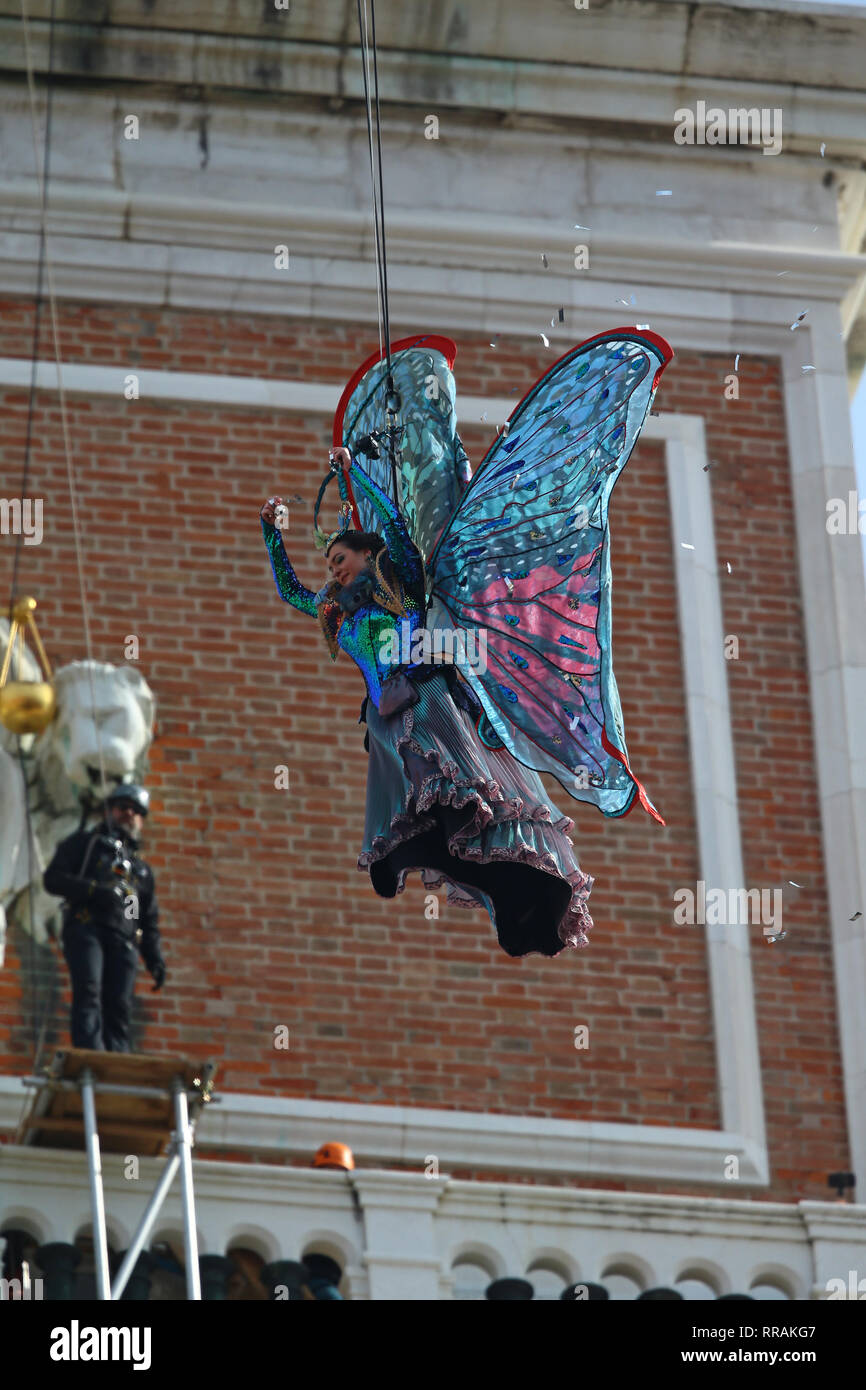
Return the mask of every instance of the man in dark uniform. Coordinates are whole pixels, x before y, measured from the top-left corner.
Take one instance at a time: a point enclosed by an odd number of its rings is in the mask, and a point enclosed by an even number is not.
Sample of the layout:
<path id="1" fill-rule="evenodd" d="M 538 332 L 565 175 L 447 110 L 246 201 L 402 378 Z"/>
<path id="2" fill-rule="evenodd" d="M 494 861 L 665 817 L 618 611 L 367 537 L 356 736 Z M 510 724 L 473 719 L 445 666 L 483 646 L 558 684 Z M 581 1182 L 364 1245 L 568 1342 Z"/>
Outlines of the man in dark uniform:
<path id="1" fill-rule="evenodd" d="M 158 991 L 165 981 L 166 969 L 161 952 L 154 879 L 151 869 L 137 854 L 142 825 L 149 808 L 149 792 L 135 784 L 121 784 L 108 796 L 106 818 L 92 830 L 82 829 L 61 842 L 42 880 L 48 892 L 64 897 L 62 945 L 70 973 L 73 993 L 71 1027 L 73 1047 L 124 1052 L 130 1051 L 129 1026 L 139 950 Z"/>

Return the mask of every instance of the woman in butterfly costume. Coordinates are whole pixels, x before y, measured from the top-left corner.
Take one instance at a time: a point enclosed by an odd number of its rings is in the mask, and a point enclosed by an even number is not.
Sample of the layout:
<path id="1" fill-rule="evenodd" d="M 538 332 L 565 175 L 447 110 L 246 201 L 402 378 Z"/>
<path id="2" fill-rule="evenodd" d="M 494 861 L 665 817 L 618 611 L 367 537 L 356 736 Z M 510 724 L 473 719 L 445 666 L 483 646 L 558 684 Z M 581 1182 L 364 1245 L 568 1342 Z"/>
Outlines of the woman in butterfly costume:
<path id="1" fill-rule="evenodd" d="M 505 953 L 513 957 L 585 946 L 592 922 L 586 903 L 594 881 L 578 864 L 569 834 L 574 823 L 552 806 L 538 773 L 551 773 L 576 800 L 593 802 L 609 818 L 627 814 L 636 802 L 664 825 L 629 765 L 612 662 L 608 498 L 638 436 L 672 349 L 655 334 L 626 327 L 587 341 L 562 356 L 527 393 L 473 475 L 455 426 L 454 343 L 428 334 L 395 343 L 388 367 L 378 352 L 361 365 L 344 392 L 335 417 L 332 462 L 343 500 L 338 531 L 316 536 L 332 577 L 317 594 L 301 585 L 284 550 L 276 497 L 261 508 L 262 529 L 282 599 L 318 621 L 333 658 L 345 651 L 363 672 L 369 761 L 364 841 L 358 863 L 380 897 L 395 897 L 410 872 L 419 871 L 428 889 L 447 884 L 449 904 L 487 909 Z M 384 416 L 386 394 L 399 411 L 399 450 L 378 457 L 370 440 Z M 431 659 L 442 650 L 453 662 Z"/>

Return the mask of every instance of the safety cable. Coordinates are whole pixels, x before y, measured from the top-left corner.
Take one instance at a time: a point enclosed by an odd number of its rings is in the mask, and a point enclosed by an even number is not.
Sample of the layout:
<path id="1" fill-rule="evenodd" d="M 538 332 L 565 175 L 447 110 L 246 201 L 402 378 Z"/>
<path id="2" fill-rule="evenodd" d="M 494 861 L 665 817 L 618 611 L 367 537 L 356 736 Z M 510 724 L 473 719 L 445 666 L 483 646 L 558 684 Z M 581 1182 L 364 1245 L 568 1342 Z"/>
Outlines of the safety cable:
<path id="1" fill-rule="evenodd" d="M 385 311 L 384 286 L 382 272 L 382 257 L 379 214 L 372 128 L 372 114 L 369 75 L 369 43 L 367 29 L 367 19 L 366 0 L 362 9 L 361 0 L 357 0 L 357 5 L 361 50 L 371 181 L 371 195 L 375 250 L 375 261 L 377 292 L 377 311 L 380 357 L 385 357 L 385 338 L 384 333 Z"/>
<path id="2" fill-rule="evenodd" d="M 71 441 L 62 372 L 54 270 L 47 224 L 47 200 L 50 169 L 56 0 L 52 0 L 49 22 L 49 54 L 46 93 L 46 120 L 42 156 L 40 160 L 37 102 L 27 0 L 21 0 L 24 45 L 34 150 L 34 160 L 40 207 L 40 232 L 34 331 L 22 491 L 22 505 L 29 477 L 38 362 L 39 323 L 42 299 L 43 269 L 47 272 L 48 292 L 65 458 L 84 631 L 92 714 L 97 743 L 103 817 L 108 818 L 107 801 L 108 790 L 97 711 L 93 672 L 93 655 L 86 583 L 83 564 L 77 493 L 73 471 Z M 38 1062 L 48 1021 L 46 1002 L 40 1028 L 35 996 L 33 888 L 33 855 L 34 839 L 23 747 L 19 737 L 18 752 L 22 779 L 28 842 L 28 861 L 31 976 L 34 990 L 33 1017 L 35 1044 L 34 1068 Z M 16 547 L 10 613 L 14 604 L 23 531 Z"/>

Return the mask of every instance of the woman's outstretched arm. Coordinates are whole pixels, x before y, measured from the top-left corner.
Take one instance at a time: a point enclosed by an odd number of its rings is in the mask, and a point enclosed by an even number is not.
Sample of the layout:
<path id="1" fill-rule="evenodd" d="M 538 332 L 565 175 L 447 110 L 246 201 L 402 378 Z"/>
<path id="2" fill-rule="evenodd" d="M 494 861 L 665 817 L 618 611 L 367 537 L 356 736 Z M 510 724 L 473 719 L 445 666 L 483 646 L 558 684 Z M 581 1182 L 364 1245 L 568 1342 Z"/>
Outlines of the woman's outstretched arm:
<path id="1" fill-rule="evenodd" d="M 316 617 L 315 594 L 301 584 L 290 563 L 285 550 L 281 533 L 274 525 L 275 515 L 275 506 L 280 504 L 282 499 L 274 497 L 264 504 L 261 510 L 262 528 L 271 563 L 276 585 L 282 599 L 297 609 L 311 616 Z"/>
<path id="2" fill-rule="evenodd" d="M 382 531 L 394 569 L 401 582 L 409 588 L 424 591 L 425 579 L 422 559 L 410 536 L 405 522 L 398 508 L 354 459 L 346 472 L 354 485 L 361 491 L 375 509 L 380 520 Z M 345 449 L 333 453 L 346 454 Z"/>

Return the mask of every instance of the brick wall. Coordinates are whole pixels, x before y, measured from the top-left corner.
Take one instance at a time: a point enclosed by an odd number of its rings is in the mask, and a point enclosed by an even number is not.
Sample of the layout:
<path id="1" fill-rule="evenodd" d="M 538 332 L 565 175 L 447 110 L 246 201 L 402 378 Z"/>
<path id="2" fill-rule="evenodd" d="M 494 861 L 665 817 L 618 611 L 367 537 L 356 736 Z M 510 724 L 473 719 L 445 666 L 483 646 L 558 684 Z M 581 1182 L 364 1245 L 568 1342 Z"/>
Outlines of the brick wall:
<path id="1" fill-rule="evenodd" d="M 68 398 L 96 659 L 122 663 L 124 636 L 139 635 L 142 671 L 158 697 L 158 724 L 148 781 L 155 801 L 146 848 L 160 891 L 169 982 L 158 996 L 139 980 L 135 1036 L 138 1049 L 215 1056 L 222 1088 L 289 1095 L 650 1124 L 717 1127 L 719 1114 L 703 928 L 673 925 L 673 893 L 699 878 L 672 556 L 669 508 L 661 445 L 643 441 L 615 491 L 611 507 L 615 659 L 631 762 L 668 823 L 664 830 L 639 811 L 613 823 L 554 788 L 554 800 L 574 817 L 579 862 L 597 878 L 590 904 L 596 925 L 589 950 L 512 962 L 498 947 L 486 915 L 441 907 L 439 921 L 426 921 L 419 879 L 393 903 L 380 901 L 355 865 L 362 832 L 366 763 L 357 717 L 363 682 L 346 657 L 332 667 L 315 624 L 279 601 L 260 534 L 258 508 L 273 491 L 299 494 L 286 544 L 303 580 L 317 588 L 324 569 L 308 534 L 312 504 L 324 470 L 330 423 L 319 416 L 123 399 L 122 375 L 151 368 L 343 382 L 376 342 L 369 326 L 332 327 L 275 318 L 78 305 L 61 308 L 63 359 L 118 366 L 117 398 Z M 807 885 L 785 908 L 788 937 L 772 946 L 750 929 L 773 1180 L 767 1199 L 825 1197 L 827 1172 L 848 1163 L 808 692 L 779 372 L 775 361 L 743 358 L 738 402 L 724 401 L 725 357 L 682 352 L 666 372 L 655 408 L 706 416 L 726 633 L 740 637 L 740 659 L 728 663 L 747 886 Z M 45 498 L 44 544 L 23 549 L 20 588 L 39 597 L 40 627 L 55 666 L 85 654 L 57 396 L 38 394 L 29 495 Z M 67 1042 L 63 960 L 14 933 L 0 985 L 0 1067 L 22 1073 L 33 1063 L 35 1014 L 46 1015 L 45 1046 Z M 461 393 L 521 393 L 554 358 L 539 343 L 480 335 L 457 338 Z M 26 391 L 0 390 L 2 495 L 18 493 L 27 406 Z M 29 354 L 33 306 L 10 300 L 0 305 L 0 356 Z M 489 442 L 492 425 L 466 420 L 460 431 L 475 463 Z M 0 593 L 9 592 L 13 539 L 0 539 Z M 290 792 L 274 791 L 274 767 L 290 767 Z M 577 1024 L 590 1026 L 590 1050 L 573 1048 Z M 290 1051 L 274 1050 L 274 1028 L 290 1028 Z M 45 314 L 39 356 L 52 356 Z M 608 1186 L 661 1190 L 661 1185 L 611 1182 Z"/>

